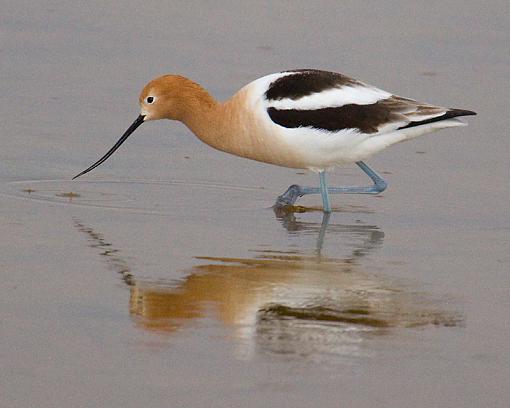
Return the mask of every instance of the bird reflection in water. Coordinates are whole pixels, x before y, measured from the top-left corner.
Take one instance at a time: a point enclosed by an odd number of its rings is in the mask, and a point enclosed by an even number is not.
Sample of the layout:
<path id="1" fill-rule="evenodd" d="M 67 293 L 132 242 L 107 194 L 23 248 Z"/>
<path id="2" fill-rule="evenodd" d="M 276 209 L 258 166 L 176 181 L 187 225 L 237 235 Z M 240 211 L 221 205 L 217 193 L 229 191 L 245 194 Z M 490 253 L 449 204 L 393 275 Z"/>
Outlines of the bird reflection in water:
<path id="1" fill-rule="evenodd" d="M 289 355 L 322 356 L 326 355 L 353 356 L 366 354 L 367 350 L 363 346 L 364 340 L 388 333 L 393 328 L 408 328 L 424 326 L 457 326 L 463 324 L 463 315 L 444 309 L 445 301 L 431 299 L 430 295 L 414 290 L 405 284 L 364 271 L 361 259 L 382 245 L 384 234 L 378 227 L 371 225 L 328 225 L 330 214 L 324 214 L 322 224 L 297 221 L 294 212 L 276 213 L 277 218 L 290 233 L 317 233 L 317 245 L 313 254 L 283 251 L 258 251 L 253 258 L 196 257 L 204 263 L 190 268 L 182 280 L 156 281 L 138 280 L 118 251 L 97 232 L 75 219 L 75 227 L 88 235 L 92 246 L 99 248 L 111 267 L 122 275 L 123 280 L 130 288 L 130 314 L 138 327 L 151 331 L 170 333 L 186 327 L 199 318 L 214 317 L 231 329 L 238 346 L 239 357 L 248 358 L 258 351 Z M 348 255 L 341 258 L 326 257 L 321 253 L 327 229 L 327 237 L 340 236 L 347 239 Z"/>

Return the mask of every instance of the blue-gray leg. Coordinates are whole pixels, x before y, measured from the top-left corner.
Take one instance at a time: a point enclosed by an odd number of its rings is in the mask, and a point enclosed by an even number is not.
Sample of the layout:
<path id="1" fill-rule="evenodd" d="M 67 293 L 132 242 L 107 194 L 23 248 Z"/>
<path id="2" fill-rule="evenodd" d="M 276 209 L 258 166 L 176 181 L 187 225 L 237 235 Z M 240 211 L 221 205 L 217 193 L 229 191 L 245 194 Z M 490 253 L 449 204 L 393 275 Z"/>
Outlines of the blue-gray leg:
<path id="1" fill-rule="evenodd" d="M 293 205 L 299 197 L 309 194 L 321 194 L 323 202 L 323 208 L 324 212 L 331 212 L 329 197 L 329 194 L 337 194 L 341 193 L 354 194 L 376 194 L 380 193 L 386 189 L 387 184 L 378 174 L 362 161 L 355 162 L 370 178 L 374 184 L 370 186 L 357 186 L 335 187 L 328 187 L 325 178 L 325 172 L 323 171 L 319 172 L 320 182 L 320 188 L 310 187 L 302 187 L 298 185 L 293 185 L 289 187 L 285 193 L 278 197 L 275 206 L 282 206 Z"/>
<path id="2" fill-rule="evenodd" d="M 325 172 L 324 170 L 319 172 L 320 184 L 320 191 L 323 203 L 323 211 L 327 213 L 331 212 L 330 200 L 329 199 L 328 189 L 325 176 Z"/>

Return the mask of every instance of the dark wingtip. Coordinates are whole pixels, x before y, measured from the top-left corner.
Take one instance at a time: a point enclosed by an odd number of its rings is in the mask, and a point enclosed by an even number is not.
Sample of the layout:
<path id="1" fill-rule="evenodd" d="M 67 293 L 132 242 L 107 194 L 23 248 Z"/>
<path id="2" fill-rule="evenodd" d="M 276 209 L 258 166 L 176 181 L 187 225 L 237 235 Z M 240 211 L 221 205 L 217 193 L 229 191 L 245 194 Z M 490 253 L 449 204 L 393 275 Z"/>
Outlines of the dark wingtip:
<path id="1" fill-rule="evenodd" d="M 477 113 L 473 111 L 461 109 L 450 109 L 447 113 L 448 116 L 451 117 L 466 116 L 473 115 L 477 115 Z"/>
<path id="2" fill-rule="evenodd" d="M 422 125 L 437 122 L 462 116 L 477 115 L 477 113 L 473 111 L 461 109 L 452 109 L 447 110 L 445 114 L 433 118 L 420 121 L 411 122 L 404 126 L 398 128 L 398 130 L 405 129 Z"/>

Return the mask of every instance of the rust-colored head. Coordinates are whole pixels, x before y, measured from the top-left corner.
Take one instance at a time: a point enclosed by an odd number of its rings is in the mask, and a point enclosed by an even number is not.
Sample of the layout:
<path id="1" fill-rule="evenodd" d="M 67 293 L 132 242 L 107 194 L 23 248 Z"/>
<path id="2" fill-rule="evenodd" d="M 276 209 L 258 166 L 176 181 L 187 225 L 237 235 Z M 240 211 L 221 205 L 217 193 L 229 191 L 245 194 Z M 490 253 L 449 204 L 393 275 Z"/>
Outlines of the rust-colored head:
<path id="1" fill-rule="evenodd" d="M 133 132 L 145 121 L 163 119 L 171 119 L 185 122 L 205 109 L 210 108 L 216 104 L 215 100 L 199 85 L 192 81 L 184 77 L 176 75 L 164 75 L 149 82 L 142 91 L 139 98 L 141 113 L 118 141 L 104 156 L 91 166 L 74 177 L 74 179 L 90 171 L 101 164 L 108 159 Z"/>
<path id="2" fill-rule="evenodd" d="M 145 121 L 151 120 L 166 119 L 185 121 L 188 114 L 192 114 L 196 112 L 195 108 L 199 108 L 214 103 L 211 97 L 201 86 L 186 78 L 178 75 L 164 75 L 151 81 L 145 86 L 140 95 L 139 100 L 141 111 Z"/>

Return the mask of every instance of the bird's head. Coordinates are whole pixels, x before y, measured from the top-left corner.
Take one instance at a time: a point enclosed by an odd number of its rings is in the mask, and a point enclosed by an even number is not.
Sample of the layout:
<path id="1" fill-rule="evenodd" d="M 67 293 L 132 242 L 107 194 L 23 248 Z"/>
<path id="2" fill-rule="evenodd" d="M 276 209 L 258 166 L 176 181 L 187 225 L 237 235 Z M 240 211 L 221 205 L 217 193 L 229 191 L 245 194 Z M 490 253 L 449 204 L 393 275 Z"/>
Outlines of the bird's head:
<path id="1" fill-rule="evenodd" d="M 90 171 L 101 164 L 109 158 L 140 125 L 147 121 L 163 119 L 179 120 L 186 123 L 191 118 L 206 107 L 211 107 L 216 103 L 212 97 L 199 85 L 192 81 L 184 77 L 177 75 L 164 75 L 149 82 L 143 89 L 139 97 L 140 109 L 140 114 L 113 147 L 101 158 L 91 166 L 74 177 L 74 179 Z"/>

